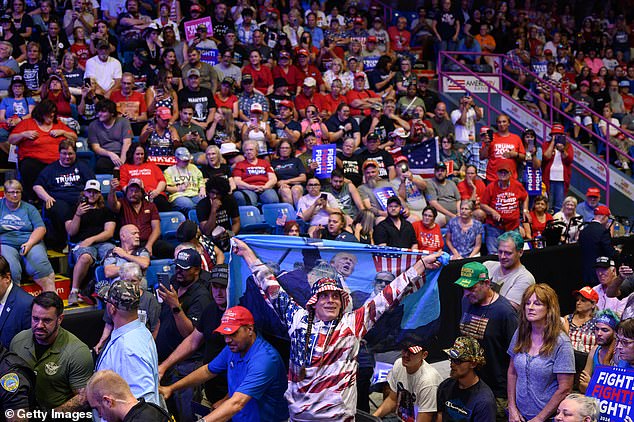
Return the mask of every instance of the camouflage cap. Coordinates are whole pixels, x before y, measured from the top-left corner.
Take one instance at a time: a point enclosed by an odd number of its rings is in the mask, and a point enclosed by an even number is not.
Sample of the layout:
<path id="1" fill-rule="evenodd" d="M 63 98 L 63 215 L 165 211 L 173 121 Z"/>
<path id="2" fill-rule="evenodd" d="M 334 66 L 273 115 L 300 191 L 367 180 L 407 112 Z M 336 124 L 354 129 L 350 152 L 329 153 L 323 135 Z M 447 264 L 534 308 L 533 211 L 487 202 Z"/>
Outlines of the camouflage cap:
<path id="1" fill-rule="evenodd" d="M 484 351 L 477 340 L 471 337 L 458 337 L 455 341 L 452 347 L 448 349 L 444 349 L 444 352 L 448 355 L 450 359 L 455 359 L 465 361 L 470 361 L 475 363 L 479 366 L 483 366 L 486 362 L 484 355 Z"/>
<path id="2" fill-rule="evenodd" d="M 139 286 L 129 281 L 118 280 L 109 285 L 106 285 L 99 289 L 98 296 L 105 301 L 114 305 L 117 309 L 131 311 L 137 310 L 140 302 L 140 293 Z"/>

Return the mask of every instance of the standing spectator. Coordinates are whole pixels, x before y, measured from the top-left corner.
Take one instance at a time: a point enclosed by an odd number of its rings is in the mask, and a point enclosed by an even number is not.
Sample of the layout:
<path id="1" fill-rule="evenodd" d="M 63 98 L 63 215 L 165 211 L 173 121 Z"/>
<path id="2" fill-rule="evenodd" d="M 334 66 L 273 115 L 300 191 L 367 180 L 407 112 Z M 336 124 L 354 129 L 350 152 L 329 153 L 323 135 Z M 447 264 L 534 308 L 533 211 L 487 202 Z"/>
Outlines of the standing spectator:
<path id="1" fill-rule="evenodd" d="M 455 132 L 455 128 L 448 115 L 446 105 L 445 103 L 440 101 L 436 103 L 432 116 L 430 120 L 433 129 L 436 136 L 443 137 L 447 136 Z"/>
<path id="2" fill-rule="evenodd" d="M 493 136 L 492 140 L 485 138 L 480 151 L 480 159 L 488 159 L 488 163 L 486 173 L 486 179 L 490 182 L 497 180 L 496 174 L 503 163 L 508 164 L 513 180 L 518 180 L 517 163 L 525 160 L 525 148 L 520 138 L 509 131 L 510 123 L 510 117 L 505 114 L 500 114 L 497 119 L 498 131 Z"/>
<path id="3" fill-rule="evenodd" d="M 519 309 L 522 296 L 525 290 L 531 285 L 535 283 L 535 278 L 525 267 L 520 260 L 523 254 L 524 242 L 520 234 L 514 231 L 504 233 L 497 238 L 497 250 L 499 258 L 499 262 L 491 261 L 485 261 L 484 264 L 488 269 L 492 283 L 494 283 L 499 291 L 500 295 L 508 299 L 515 309 Z"/>
<path id="4" fill-rule="evenodd" d="M 428 198 L 429 204 L 439 212 L 436 218 L 437 223 L 442 227 L 452 218 L 457 216 L 460 198 L 460 194 L 456 185 L 452 180 L 447 179 L 447 168 L 444 162 L 440 161 L 434 166 L 434 177 L 429 181 L 426 192 Z"/>
<path id="5" fill-rule="evenodd" d="M 496 403 L 493 393 L 489 387 L 477 373 L 487 362 L 482 348 L 474 337 L 458 337 L 451 348 L 443 351 L 448 355 L 450 362 L 450 378 L 443 381 L 438 387 L 437 398 L 439 415 L 441 415 L 441 421 L 459 420 L 464 415 L 469 415 L 475 421 L 493 421 L 496 417 Z"/>
<path id="6" fill-rule="evenodd" d="M 20 332 L 29 328 L 31 319 L 31 312 L 33 297 L 12 280 L 10 265 L 3 256 L 0 256 L 0 296 L 3 302 L 0 308 L 0 349 L 8 348 L 12 339 Z"/>
<path id="7" fill-rule="evenodd" d="M 574 151 L 572 145 L 567 139 L 562 125 L 555 124 L 551 131 L 551 139 L 544 144 L 543 149 L 542 175 L 547 191 L 549 195 L 551 208 L 556 212 L 561 210 L 564 198 L 569 189 L 571 177 L 572 163 L 574 159 Z"/>
<path id="8" fill-rule="evenodd" d="M 480 121 L 483 117 L 483 108 L 475 105 L 473 98 L 468 94 L 460 99 L 459 108 L 452 111 L 450 116 L 455 128 L 455 140 L 465 145 L 466 146 L 476 142 L 476 134 L 475 130 L 476 126 L 476 122 Z"/>
<path id="9" fill-rule="evenodd" d="M 0 233 L 1 255 L 8 261 L 12 277 L 19 285 L 22 278 L 23 266 L 29 276 L 45 291 L 55 291 L 55 274 L 47 256 L 46 247 L 43 242 L 46 231 L 42 218 L 34 206 L 22 200 L 23 185 L 18 181 L 13 179 L 4 182 L 4 189 L 5 197 L 0 200 L 1 215 L 0 220 Z"/>
<path id="10" fill-rule="evenodd" d="M 33 187 L 34 192 L 44 204 L 47 216 L 51 222 L 51 230 L 49 234 L 48 247 L 58 250 L 62 250 L 66 244 L 66 232 L 64 224 L 72 215 L 73 210 L 87 181 L 95 178 L 93 170 L 83 161 L 77 161 L 75 141 L 63 140 L 59 145 L 59 160 L 50 164 L 42 170 L 38 176 Z"/>
<path id="11" fill-rule="evenodd" d="M 72 286 L 68 299 L 68 306 L 77 306 L 80 288 L 92 265 L 101 262 L 106 255 L 114 246 L 110 241 L 115 234 L 116 220 L 114 214 L 106 207 L 104 199 L 101 193 L 101 186 L 99 181 L 93 179 L 87 181 L 83 191 L 80 196 L 76 209 L 72 217 L 65 222 L 65 226 L 72 248 L 72 253 L 75 264 L 73 269 Z M 82 295 L 82 300 L 87 303 L 95 304 L 90 295 Z"/>
<path id="12" fill-rule="evenodd" d="M 67 126 L 58 120 L 57 107 L 51 100 L 43 100 L 34 108 L 30 118 L 20 121 L 8 137 L 9 144 L 18 145 L 18 161 L 22 182 L 27 192 L 25 199 L 35 199 L 32 189 L 39 174 L 46 166 L 59 159 L 59 144 L 65 139 L 72 141 L 77 141 L 77 134 Z"/>
<path id="13" fill-rule="evenodd" d="M 561 402 L 571 390 L 575 371 L 573 349 L 569 339 L 563 332 L 557 295 L 552 288 L 545 284 L 535 284 L 528 288 L 521 299 L 519 326 L 511 341 L 508 352 L 511 357 L 508 373 L 509 421 L 516 422 L 523 420 L 531 420 L 535 418 L 545 420 L 553 414 Z"/>
<path id="14" fill-rule="evenodd" d="M 374 240 L 376 245 L 412 249 L 418 249 L 418 240 L 417 233 L 411 223 L 406 220 L 401 214 L 403 207 L 400 200 L 397 196 L 393 196 L 387 199 L 387 217 L 374 228 Z"/>
<path id="15" fill-rule="evenodd" d="M 493 254 L 497 252 L 496 237 L 505 232 L 512 230 L 519 230 L 522 217 L 530 218 L 528 206 L 528 196 L 523 186 L 515 179 L 511 178 L 512 165 L 507 162 L 502 162 L 497 168 L 497 179 L 488 185 L 481 201 L 481 207 L 487 215 L 487 219 L 485 228 L 486 234 L 486 244 L 488 253 Z"/>
<path id="16" fill-rule="evenodd" d="M 473 217 L 474 207 L 474 201 L 467 199 L 463 199 L 460 203 L 459 215 L 448 221 L 445 237 L 446 244 L 451 253 L 453 259 L 459 259 L 470 258 L 480 256 L 480 252 L 482 244 L 482 239 L 484 232 L 484 228 L 481 222 L 477 219 Z"/>
<path id="17" fill-rule="evenodd" d="M 166 190 L 169 194 L 169 200 L 173 207 L 180 211 L 185 215 L 191 210 L 195 208 L 197 203 L 206 196 L 205 187 L 203 183 L 203 176 L 201 171 L 191 162 L 193 157 L 186 147 L 178 147 L 175 152 L 176 164 L 167 168 L 164 172 L 166 183 Z"/>
<path id="18" fill-rule="evenodd" d="M 492 389 L 497 404 L 496 421 L 508 421 L 506 411 L 508 407 L 507 394 L 507 371 L 510 359 L 505 353 L 509 345 L 518 324 L 518 318 L 516 310 L 506 298 L 494 291 L 487 267 L 477 262 L 471 262 L 464 265 L 461 270 L 461 276 L 455 283 L 464 289 L 462 304 L 462 315 L 460 323 L 460 335 L 469 336 L 477 340 L 483 349 L 486 362 L 477 372 L 487 385 Z"/>
<path id="19" fill-rule="evenodd" d="M 277 194 L 273 189 L 277 181 L 274 171 L 268 162 L 257 157 L 257 142 L 250 140 L 243 142 L 243 149 L 245 160 L 236 164 L 233 171 L 233 175 L 237 189 L 233 194 L 239 206 L 240 205 L 253 205 L 257 204 L 258 200 L 264 203 L 274 203 L 279 202 Z"/>
<path id="20" fill-rule="evenodd" d="M 31 322 L 31 328 L 18 333 L 11 342 L 11 351 L 20 356 L 36 374 L 35 393 L 38 404 L 47 409 L 54 409 L 59 412 L 70 412 L 82 410 L 84 405 L 84 388 L 93 371 L 94 363 L 88 346 L 70 332 L 60 326 L 64 318 L 63 312 L 64 306 L 62 299 L 55 293 L 50 291 L 41 293 L 33 299 Z M 46 349 L 48 353 L 36 354 L 36 350 Z M 55 374 L 49 375 L 50 371 Z"/>
<path id="21" fill-rule="evenodd" d="M 456 51 L 458 46 L 458 38 L 460 31 L 462 20 L 458 14 L 452 9 L 452 4 L 451 0 L 442 0 L 441 5 L 441 9 L 432 21 L 432 30 L 436 38 L 435 49 L 436 56 L 440 51 Z M 443 60 L 438 64 L 443 67 Z"/>
<path id="22" fill-rule="evenodd" d="M 401 347 L 401 357 L 396 360 L 392 369 L 387 376 L 389 388 L 389 394 L 373 415 L 379 417 L 385 416 L 392 412 L 396 413 L 397 417 L 401 420 L 433 421 L 437 408 L 437 390 L 442 378 L 435 368 L 425 361 L 428 353 L 424 347 L 417 345 Z"/>
<path id="23" fill-rule="evenodd" d="M 409 55 L 410 51 L 411 40 L 412 32 L 407 28 L 408 22 L 406 16 L 399 16 L 396 22 L 396 26 L 389 26 L 387 32 L 389 36 L 389 44 L 391 48 L 395 53 L 403 55 Z"/>
<path id="24" fill-rule="evenodd" d="M 608 257 L 612 259 L 615 257 L 617 252 L 612 245 L 610 232 L 609 228 L 611 224 L 612 215 L 610 209 L 604 205 L 598 205 L 594 211 L 594 217 L 580 233 L 578 242 L 581 250 L 582 266 L 582 280 L 585 285 L 596 285 L 597 281 L 595 272 L 592 267 L 598 257 Z"/>
<path id="25" fill-rule="evenodd" d="M 444 244 L 444 240 L 439 225 L 435 222 L 438 212 L 432 206 L 428 205 L 422 210 L 422 220 L 413 223 L 413 227 L 415 232 L 417 243 L 417 249 L 431 253 L 443 250 Z"/>
<path id="26" fill-rule="evenodd" d="M 117 116 L 117 106 L 112 100 L 104 99 L 97 103 L 96 108 L 98 118 L 89 124 L 88 131 L 88 142 L 97 157 L 97 161 L 95 171 L 98 174 L 111 173 L 114 168 L 119 168 L 126 160 L 127 152 L 130 147 L 133 135 L 129 121 L 121 116 Z"/>

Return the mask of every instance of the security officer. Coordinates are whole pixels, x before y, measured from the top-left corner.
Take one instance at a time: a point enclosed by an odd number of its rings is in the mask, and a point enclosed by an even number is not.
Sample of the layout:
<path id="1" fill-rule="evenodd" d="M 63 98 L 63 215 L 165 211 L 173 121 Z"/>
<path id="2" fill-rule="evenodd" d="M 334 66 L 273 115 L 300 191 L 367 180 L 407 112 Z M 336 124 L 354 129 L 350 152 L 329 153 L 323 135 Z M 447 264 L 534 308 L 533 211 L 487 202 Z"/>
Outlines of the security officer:
<path id="1" fill-rule="evenodd" d="M 35 386 L 35 375 L 24 360 L 14 353 L 11 352 L 0 343 L 0 422 L 26 421 L 28 419 L 18 410 L 33 411 L 36 406 L 34 384 Z"/>

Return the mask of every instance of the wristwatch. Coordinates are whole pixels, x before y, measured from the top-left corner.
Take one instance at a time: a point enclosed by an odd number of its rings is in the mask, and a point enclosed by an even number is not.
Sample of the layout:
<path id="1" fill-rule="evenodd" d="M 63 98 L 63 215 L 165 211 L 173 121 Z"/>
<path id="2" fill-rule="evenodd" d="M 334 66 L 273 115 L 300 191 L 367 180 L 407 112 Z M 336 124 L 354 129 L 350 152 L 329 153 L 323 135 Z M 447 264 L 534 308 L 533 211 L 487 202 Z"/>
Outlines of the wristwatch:
<path id="1" fill-rule="evenodd" d="M 172 310 L 173 314 L 177 314 L 181 312 L 182 311 L 181 307 L 177 306 L 178 307 L 173 307 Z"/>

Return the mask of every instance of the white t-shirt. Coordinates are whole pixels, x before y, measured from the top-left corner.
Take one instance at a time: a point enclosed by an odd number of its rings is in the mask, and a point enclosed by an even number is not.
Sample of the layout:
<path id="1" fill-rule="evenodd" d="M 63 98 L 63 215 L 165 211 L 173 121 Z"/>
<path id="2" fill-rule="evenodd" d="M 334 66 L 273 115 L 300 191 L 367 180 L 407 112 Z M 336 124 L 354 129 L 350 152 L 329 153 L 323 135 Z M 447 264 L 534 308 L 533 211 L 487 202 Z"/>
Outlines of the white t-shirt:
<path id="1" fill-rule="evenodd" d="M 115 83 L 115 79 L 120 79 L 122 76 L 122 70 L 121 63 L 116 59 L 110 56 L 105 63 L 100 60 L 97 55 L 87 60 L 85 69 L 84 78 L 94 78 L 99 86 L 106 91 L 110 89 Z"/>
<path id="2" fill-rule="evenodd" d="M 487 261 L 483 263 L 487 268 L 492 282 L 500 286 L 499 294 L 505 297 L 510 301 L 516 304 L 520 304 L 523 295 L 525 291 L 530 285 L 535 284 L 535 278 L 522 264 L 515 270 L 505 275 L 502 272 L 500 263 L 495 261 Z"/>
<path id="3" fill-rule="evenodd" d="M 620 317 L 623 312 L 627 303 L 628 298 L 620 299 L 613 297 L 611 298 L 607 296 L 605 291 L 600 283 L 599 285 L 592 287 L 597 293 L 599 297 L 597 304 L 597 309 L 600 310 L 609 309 L 613 311 Z"/>
<path id="4" fill-rule="evenodd" d="M 397 407 L 395 413 L 402 420 L 416 420 L 417 413 L 436 412 L 437 408 L 437 400 L 436 398 L 438 386 L 442 380 L 440 373 L 425 361 L 416 373 L 412 374 L 408 374 L 402 363 L 402 357 L 395 361 L 392 371 L 388 374 L 388 383 L 391 389 L 397 393 Z"/>
<path id="5" fill-rule="evenodd" d="M 467 124 L 463 125 L 455 123 L 460 119 L 461 113 L 460 109 L 453 110 L 451 113 L 451 118 L 452 122 L 455 126 L 455 140 L 464 144 L 469 144 L 471 135 L 471 139 L 475 139 L 475 134 L 476 112 L 472 107 L 467 113 L 466 123 Z"/>
<path id="6" fill-rule="evenodd" d="M 323 192 L 320 195 L 320 196 L 314 197 L 308 194 L 305 195 L 300 198 L 297 205 L 297 214 L 303 213 L 309 208 L 319 199 L 322 194 L 326 194 L 328 199 L 327 200 L 329 208 L 339 208 L 338 202 L 332 194 Z M 311 226 L 316 226 L 321 225 L 325 227 L 328 223 L 329 213 L 323 208 L 313 215 L 309 222 Z"/>
<path id="7" fill-rule="evenodd" d="M 564 181 L 564 166 L 562 160 L 562 156 L 559 150 L 555 149 L 554 154 L 553 162 L 550 168 L 550 181 Z"/>

